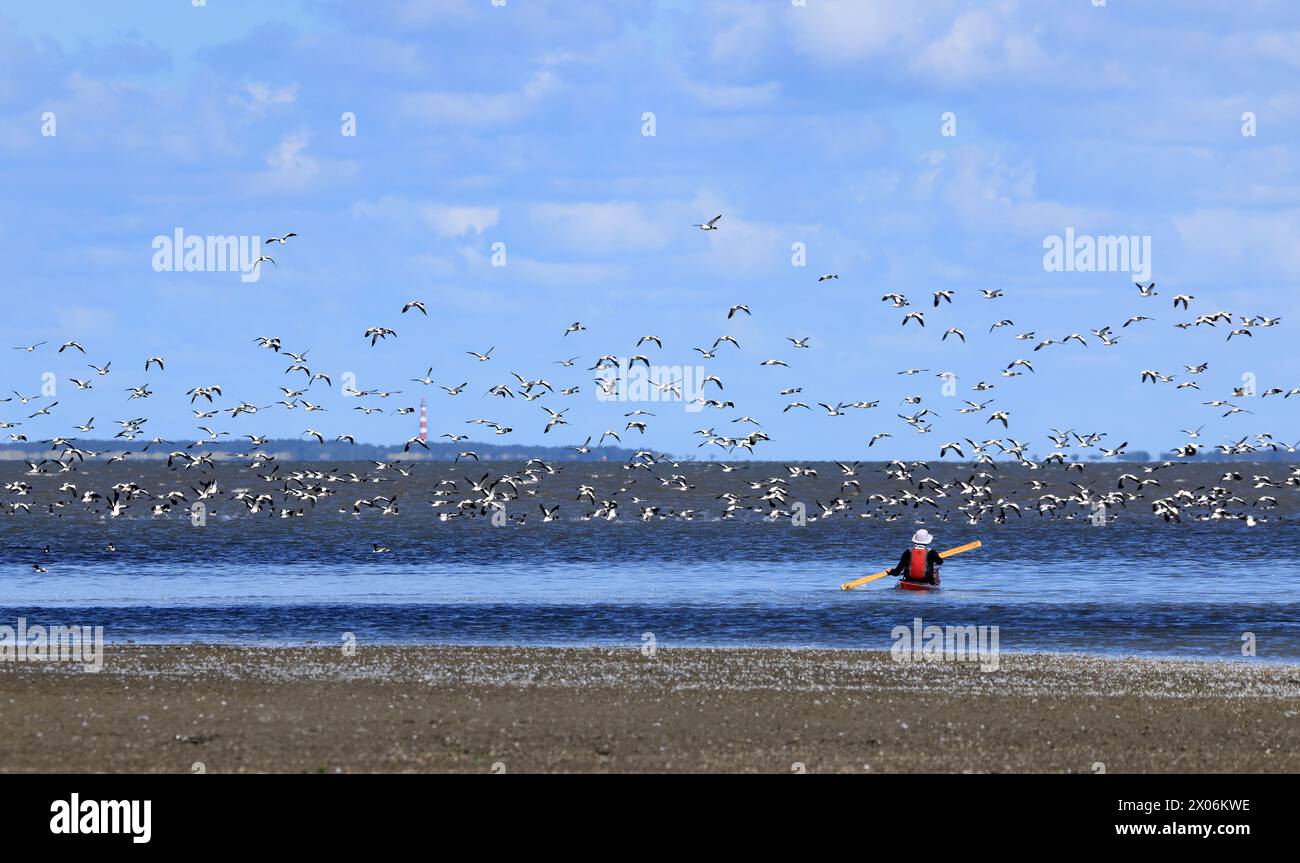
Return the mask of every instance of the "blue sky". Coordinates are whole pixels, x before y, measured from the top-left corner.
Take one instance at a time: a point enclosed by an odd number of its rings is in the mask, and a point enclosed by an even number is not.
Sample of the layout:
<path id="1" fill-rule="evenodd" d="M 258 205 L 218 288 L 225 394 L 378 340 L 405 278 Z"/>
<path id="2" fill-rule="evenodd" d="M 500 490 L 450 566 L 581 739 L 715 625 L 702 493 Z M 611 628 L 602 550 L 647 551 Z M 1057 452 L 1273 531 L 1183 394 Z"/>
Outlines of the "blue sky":
<path id="1" fill-rule="evenodd" d="M 955 371 L 961 398 L 981 379 L 997 386 L 980 398 L 1012 412 L 1010 435 L 1045 452 L 1048 427 L 1108 432 L 1107 442 L 1165 451 L 1202 423 L 1209 443 L 1264 431 L 1300 439 L 1300 397 L 1238 400 L 1256 413 L 1223 418 L 1200 402 L 1226 397 L 1251 372 L 1260 388 L 1300 386 L 1300 362 L 1290 343 L 1300 279 L 1300 11 L 1291 3 L 887 2 L 541 2 L 474 0 L 262 3 L 210 1 L 200 8 L 183 2 L 25 4 L 0 12 L 0 235 L 7 313 L 0 321 L 5 388 L 35 394 L 46 371 L 57 375 L 59 406 L 46 418 L 9 402 L 0 413 L 34 439 L 66 434 L 93 414 L 101 431 L 130 416 L 150 416 L 147 432 L 186 441 L 198 426 L 297 438 L 306 426 L 381 443 L 412 435 L 413 418 L 359 414 L 337 384 L 350 371 L 361 387 L 405 390 L 378 405 L 388 410 L 429 396 L 432 434 L 466 431 L 465 418 L 486 417 L 515 428 L 509 442 L 570 443 L 623 425 L 629 405 L 598 402 L 588 367 L 598 355 L 646 353 L 667 366 L 699 363 L 692 349 L 727 333 L 743 345 L 700 363 L 722 378 L 735 412 L 659 406 L 644 438 L 632 432 L 624 442 L 684 454 L 695 451 L 694 428 L 744 434 L 729 420 L 751 414 L 773 439 L 758 451 L 769 458 L 864 457 L 870 435 L 890 431 L 871 456 L 935 457 L 942 441 L 1005 434 L 942 393 L 935 372 Z M 180 228 L 195 235 L 297 234 L 255 284 L 227 272 L 154 272 L 151 242 Z M 1140 298 L 1127 272 L 1045 272 L 1043 239 L 1065 233 L 1149 236 L 1159 297 Z M 252 342 L 273 335 L 335 380 L 308 396 L 329 412 L 282 411 L 196 423 L 183 392 L 197 385 L 222 385 L 225 405 L 274 402 L 288 363 Z M 1226 326 L 1179 331 L 1171 324 L 1218 310 L 1282 317 L 1282 324 L 1225 342 Z M 482 396 L 514 372 L 582 391 L 531 403 Z M 880 400 L 880 407 L 839 417 L 782 408 L 793 385 L 807 404 Z M 1198 392 L 1138 382 L 1145 367 L 1187 379 L 1182 364 L 1211 363 Z M 1028 331 L 1058 339 L 1078 330 L 1091 342 L 1039 350 L 1012 336 Z M 897 290 L 928 316 L 922 331 L 879 297 Z M 931 434 L 918 435 L 896 417 L 926 406 L 940 413 Z M 68 380 L 111 358 L 114 372 L 80 393 Z M 430 367 L 437 384 L 471 384 L 458 399 L 409 382 Z M 570 425 L 543 436 L 544 405 L 569 408 Z M 1032 357 L 1038 373 L 1005 380 L 998 372 L 1015 357 Z M 360 333 L 378 324 L 399 334 L 372 350 Z M 1110 324 L 1121 344 L 1105 349 L 1087 330 Z M 149 381 L 156 395 L 127 404 L 124 389 Z M 415 297 L 428 303 L 428 319 L 398 314 Z M 79 339 L 89 356 L 52 353 L 65 339 Z M 954 289 L 954 304 L 933 310 L 930 291 Z M 1190 314 L 1170 308 L 1174 293 L 1196 295 Z M 791 266 L 792 244 L 806 244 L 807 266 Z M 947 326 L 962 326 L 969 341 L 939 340 Z M 732 304 L 748 303 L 754 316 L 725 320 Z M 634 344 L 646 333 L 663 337 L 664 350 Z M 690 226 L 723 212 L 717 233 Z M 53 343 L 32 354 L 6 349 L 42 340 Z M 166 357 L 166 372 L 142 369 L 151 355 Z M 505 244 L 506 266 L 492 266 L 493 243 Z M 343 113 L 356 115 L 356 135 L 341 134 Z M 811 350 L 794 350 L 785 337 L 810 337 Z M 45 113 L 55 115 L 57 135 L 41 134 Z M 465 355 L 497 346 L 488 364 Z M 644 113 L 654 113 L 655 135 L 643 135 Z M 1120 329 L 1139 312 L 1155 320 Z M 575 319 L 588 330 L 561 336 Z M 552 363 L 579 354 L 572 370 Z M 1241 134 L 1249 111 L 1257 133 Z"/>

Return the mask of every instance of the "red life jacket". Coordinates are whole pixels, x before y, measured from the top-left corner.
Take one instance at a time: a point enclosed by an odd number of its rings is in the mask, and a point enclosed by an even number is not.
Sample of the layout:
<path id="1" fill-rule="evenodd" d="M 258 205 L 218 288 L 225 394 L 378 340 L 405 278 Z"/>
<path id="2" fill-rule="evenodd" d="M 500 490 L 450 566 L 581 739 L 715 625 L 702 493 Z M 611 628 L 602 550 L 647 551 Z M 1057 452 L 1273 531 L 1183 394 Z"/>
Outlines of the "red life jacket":
<path id="1" fill-rule="evenodd" d="M 928 549 L 924 548 L 912 548 L 908 572 L 906 576 L 909 580 L 918 581 L 922 581 L 926 580 L 927 570 L 927 563 Z"/>

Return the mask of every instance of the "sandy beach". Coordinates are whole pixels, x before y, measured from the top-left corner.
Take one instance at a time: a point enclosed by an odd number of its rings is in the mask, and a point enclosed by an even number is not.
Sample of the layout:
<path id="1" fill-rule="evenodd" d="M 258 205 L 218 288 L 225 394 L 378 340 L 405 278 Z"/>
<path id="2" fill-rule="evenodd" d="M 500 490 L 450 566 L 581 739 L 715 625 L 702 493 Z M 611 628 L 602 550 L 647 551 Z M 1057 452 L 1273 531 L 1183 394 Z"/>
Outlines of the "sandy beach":
<path id="1" fill-rule="evenodd" d="M 0 662 L 0 770 L 8 772 L 573 772 L 714 771 L 835 773 L 917 771 L 1023 772 L 1149 772 L 1300 772 L 1300 666 L 1097 658 L 1068 655 L 1006 655 L 994 674 L 962 663 L 895 663 L 885 652 L 663 649 L 648 657 L 636 650 L 467 647 L 361 647 L 348 657 L 340 648 L 255 648 L 212 646 L 110 646 L 100 673 L 60 664 Z"/>

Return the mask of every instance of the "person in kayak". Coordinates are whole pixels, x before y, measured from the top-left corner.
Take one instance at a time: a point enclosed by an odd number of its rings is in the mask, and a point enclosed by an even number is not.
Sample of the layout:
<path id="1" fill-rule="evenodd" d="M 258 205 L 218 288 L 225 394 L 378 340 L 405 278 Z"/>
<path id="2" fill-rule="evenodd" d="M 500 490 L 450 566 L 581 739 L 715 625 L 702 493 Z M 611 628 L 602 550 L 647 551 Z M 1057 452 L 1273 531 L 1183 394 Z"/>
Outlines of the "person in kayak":
<path id="1" fill-rule="evenodd" d="M 898 564 L 889 574 L 908 581 L 936 585 L 940 584 L 939 569 L 943 562 L 943 558 L 929 546 L 933 543 L 933 536 L 923 528 L 916 531 L 912 538 L 913 547 L 903 553 Z"/>

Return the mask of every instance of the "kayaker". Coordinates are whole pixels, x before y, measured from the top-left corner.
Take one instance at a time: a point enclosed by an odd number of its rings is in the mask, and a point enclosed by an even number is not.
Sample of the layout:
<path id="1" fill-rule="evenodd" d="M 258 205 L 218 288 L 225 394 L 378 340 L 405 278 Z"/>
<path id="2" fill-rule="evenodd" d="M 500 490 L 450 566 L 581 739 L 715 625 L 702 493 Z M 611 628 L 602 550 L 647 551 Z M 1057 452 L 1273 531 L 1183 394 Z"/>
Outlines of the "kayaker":
<path id="1" fill-rule="evenodd" d="M 939 569 L 944 559 L 930 547 L 933 542 L 933 537 L 926 529 L 922 528 L 915 532 L 912 538 L 913 547 L 903 553 L 898 564 L 890 574 L 908 581 L 939 585 Z"/>

